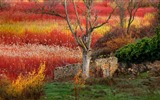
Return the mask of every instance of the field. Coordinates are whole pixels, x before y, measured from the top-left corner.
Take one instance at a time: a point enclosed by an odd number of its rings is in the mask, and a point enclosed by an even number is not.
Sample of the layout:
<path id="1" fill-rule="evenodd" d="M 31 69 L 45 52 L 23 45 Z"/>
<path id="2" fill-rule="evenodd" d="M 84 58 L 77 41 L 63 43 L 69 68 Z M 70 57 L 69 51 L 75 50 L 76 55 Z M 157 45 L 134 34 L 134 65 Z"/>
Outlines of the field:
<path id="1" fill-rule="evenodd" d="M 66 100 L 75 99 L 74 90 L 74 84 L 71 82 L 51 82 L 54 78 L 54 68 L 64 66 L 68 64 L 72 64 L 81 62 L 82 57 L 81 50 L 75 42 L 74 38 L 69 29 L 66 22 L 64 19 L 54 16 L 40 13 L 42 7 L 41 3 L 38 5 L 32 2 L 18 2 L 16 3 L 12 3 L 4 8 L 0 6 L 0 87 L 1 85 L 1 78 L 5 78 L 11 82 L 11 89 L 17 86 L 21 83 L 20 80 L 23 81 L 23 76 L 28 76 L 31 80 L 41 76 L 39 75 L 40 71 L 39 67 L 43 62 L 45 65 L 45 72 L 44 70 L 45 80 L 50 82 L 49 83 L 45 83 L 43 95 L 41 99 L 44 100 L 63 100 L 64 97 Z M 148 90 L 152 86 L 148 86 L 141 88 L 140 87 L 144 82 L 148 81 L 146 77 L 144 78 L 139 78 L 132 80 L 117 78 L 115 80 L 115 84 L 111 86 L 109 85 L 99 83 L 91 85 L 89 84 L 81 88 L 79 95 L 80 100 L 88 99 L 95 100 L 145 100 L 158 100 L 160 93 L 159 88 L 152 91 Z M 137 30 L 144 27 L 148 27 L 152 26 L 152 20 L 155 18 L 156 8 L 149 6 L 145 7 L 141 7 L 137 10 L 132 26 Z M 101 27 L 93 31 L 92 38 L 91 47 L 94 47 L 95 42 L 115 28 L 119 27 L 119 19 L 118 10 L 115 10 L 110 19 L 108 23 Z M 103 22 L 113 9 L 108 2 L 101 2 L 104 0 L 94 3 L 92 10 L 98 12 L 98 18 L 97 23 Z M 78 11 L 82 27 L 85 27 L 86 24 L 83 13 L 84 6 L 82 2 L 78 2 Z M 70 18 L 73 23 L 76 18 L 73 8 L 73 4 L 69 4 L 68 9 L 69 14 Z M 64 15 L 64 10 L 62 6 L 58 5 L 54 7 L 60 14 Z M 81 36 L 82 34 L 79 30 L 77 35 Z M 153 98 L 149 98 L 148 94 L 152 94 Z M 126 18 L 129 19 L 128 13 L 126 13 Z M 125 27 L 129 23 L 125 22 Z M 33 87 L 37 84 L 33 82 Z M 138 90 L 142 93 L 136 92 L 134 91 Z M 156 79 L 152 77 L 154 82 Z M 0 88 L 0 92 L 4 90 Z M 49 8 L 44 9 L 49 11 Z M 25 83 L 24 81 L 24 86 L 27 86 Z M 160 81 L 156 81 L 157 84 Z M 155 85 L 154 83 L 150 85 Z M 40 88 L 38 87 L 36 91 Z M 0 99 L 1 100 L 1 94 Z"/>
<path id="2" fill-rule="evenodd" d="M 46 61 L 47 65 L 47 70 L 48 70 L 52 71 L 55 67 L 64 65 L 70 63 L 75 63 L 80 61 L 81 57 L 80 50 L 77 51 L 77 45 L 76 45 L 72 36 L 69 29 L 68 28 L 66 23 L 61 19 L 53 16 L 33 13 L 28 13 L 24 11 L 33 7 L 33 5 L 36 9 L 36 5 L 32 3 L 18 3 L 14 6 L 6 10 L 2 10 L 0 13 L 0 40 L 1 44 L 0 46 L 1 50 L 1 54 L 0 59 L 3 59 L 3 62 L 0 63 L 1 74 L 7 73 L 6 75 L 13 78 L 14 77 L 25 70 L 25 72 L 38 67 L 40 62 L 42 62 Z M 150 14 L 154 12 L 154 8 L 149 7 L 151 8 L 139 8 L 136 14 L 136 17 L 134 22 L 135 26 L 140 27 L 142 27 L 141 26 L 143 22 L 143 27 L 144 26 L 149 24 L 149 20 L 153 15 Z M 118 20 L 118 18 L 116 14 L 114 14 L 114 15 L 108 24 L 94 31 L 92 39 L 92 46 L 93 46 L 97 39 L 101 37 L 107 32 L 114 26 L 116 26 L 116 24 Z M 93 9 L 97 9 L 100 13 L 99 17 L 102 22 L 105 17 L 105 15 L 112 11 L 111 7 L 104 3 L 98 2 L 97 1 Z M 73 17 L 74 19 L 74 16 L 73 12 L 71 8 L 69 8 L 69 12 Z M 63 55 L 59 55 L 62 51 L 66 56 L 65 58 Z M 52 76 L 51 72 L 47 71 L 48 75 Z M 84 7 L 83 6 L 80 2 L 79 5 L 80 7 Z M 59 7 L 58 10 L 59 10 L 63 8 Z M 78 55 L 74 57 L 73 56 L 73 55 Z M 16 73 L 13 71 L 16 70 Z M 62 12 L 63 14 L 63 9 Z M 61 26 L 63 27 L 58 27 Z"/>
<path id="3" fill-rule="evenodd" d="M 115 78 L 114 81 L 115 83 L 111 85 L 107 84 L 107 82 L 108 81 L 104 80 L 100 82 L 102 83 L 94 84 L 94 80 L 92 85 L 86 85 L 79 90 L 79 92 L 78 97 L 76 94 L 75 96 L 74 85 L 70 82 L 61 82 L 47 83 L 45 86 L 45 90 L 46 96 L 42 98 L 42 100 L 45 98 L 48 100 L 58 99 L 59 100 L 63 100 L 65 97 L 65 100 L 75 100 L 76 97 L 79 100 L 83 100 L 87 99 L 94 100 L 159 100 L 160 96 L 160 87 L 156 85 L 159 83 L 159 78 L 153 78 L 149 79 L 140 77 L 141 78 L 131 79 L 132 80 L 125 78 Z M 149 81 L 150 80 L 152 81 Z"/>
<path id="4" fill-rule="evenodd" d="M 20 45 L 7 45 L 1 44 L 0 47 L 0 59 L 2 62 L 0 63 L 1 69 L 1 75 L 6 75 L 11 79 L 13 79 L 17 77 L 20 73 L 25 75 L 26 74 L 31 71 L 38 68 L 40 64 L 41 63 L 45 62 L 47 67 L 46 72 L 46 79 L 47 77 L 52 79 L 53 77 L 53 69 L 56 67 L 63 66 L 67 64 L 80 62 L 81 57 L 80 53 L 81 54 L 79 49 L 71 49 L 66 47 L 54 46 L 48 46 L 32 44 Z"/>

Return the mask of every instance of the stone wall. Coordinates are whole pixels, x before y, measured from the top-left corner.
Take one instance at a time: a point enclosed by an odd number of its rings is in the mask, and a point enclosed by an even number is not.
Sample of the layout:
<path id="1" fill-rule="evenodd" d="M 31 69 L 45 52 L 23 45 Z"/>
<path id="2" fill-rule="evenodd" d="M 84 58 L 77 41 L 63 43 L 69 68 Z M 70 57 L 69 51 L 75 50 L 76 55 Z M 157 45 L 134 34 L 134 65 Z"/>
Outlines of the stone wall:
<path id="1" fill-rule="evenodd" d="M 154 74 L 159 75 L 160 75 L 160 61 L 156 61 L 152 63 L 150 62 L 146 62 L 139 64 L 132 64 L 118 63 L 118 59 L 115 57 L 108 57 L 110 58 L 105 58 L 97 59 L 93 62 L 91 63 L 90 68 L 90 76 L 93 77 L 112 77 L 115 73 L 116 69 L 118 73 L 129 74 L 131 75 L 132 74 L 136 75 L 141 72 L 144 72 L 149 71 Z M 60 67 L 55 68 L 54 73 L 54 79 L 57 80 L 64 80 L 69 78 L 71 79 L 76 75 L 79 70 L 81 70 L 81 64 L 79 63 L 75 64 L 72 64 Z"/>
<path id="2" fill-rule="evenodd" d="M 144 62 L 139 64 L 125 63 L 119 63 L 118 73 L 128 74 L 132 75 L 131 74 L 136 76 L 137 75 L 140 73 L 147 72 L 148 71 L 156 76 L 159 75 L 160 75 L 160 61 L 156 60 L 158 61 L 150 62 Z"/>
<path id="3" fill-rule="evenodd" d="M 80 69 L 81 71 L 81 64 L 79 63 L 75 64 L 71 64 L 64 66 L 55 68 L 54 73 L 54 80 L 61 80 L 62 78 L 62 80 L 66 78 L 73 78 Z"/>
<path id="4" fill-rule="evenodd" d="M 90 68 L 90 76 L 92 77 L 96 77 L 100 75 L 98 74 L 101 74 L 100 77 L 112 77 L 115 71 L 117 70 L 118 66 L 118 61 L 116 57 L 112 57 L 108 58 L 98 59 L 91 63 Z M 55 68 L 54 73 L 54 80 L 64 80 L 70 78 L 70 79 L 74 77 L 77 73 L 80 69 L 81 71 L 81 64 L 79 63 L 77 64 L 72 64 L 60 67 Z"/>

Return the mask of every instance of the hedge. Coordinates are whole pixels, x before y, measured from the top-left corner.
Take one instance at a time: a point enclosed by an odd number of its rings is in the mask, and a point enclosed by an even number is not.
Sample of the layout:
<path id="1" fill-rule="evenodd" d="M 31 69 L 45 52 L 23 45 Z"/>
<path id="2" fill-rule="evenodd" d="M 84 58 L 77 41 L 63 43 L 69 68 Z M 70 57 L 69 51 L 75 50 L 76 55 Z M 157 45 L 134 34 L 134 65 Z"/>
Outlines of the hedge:
<path id="1" fill-rule="evenodd" d="M 119 59 L 120 62 L 124 62 L 139 63 L 146 61 L 149 61 L 160 60 L 160 32 L 159 30 L 159 34 L 156 35 L 152 38 L 144 38 L 140 40 L 139 39 L 136 43 L 127 45 L 119 49 L 115 52 L 115 56 Z"/>

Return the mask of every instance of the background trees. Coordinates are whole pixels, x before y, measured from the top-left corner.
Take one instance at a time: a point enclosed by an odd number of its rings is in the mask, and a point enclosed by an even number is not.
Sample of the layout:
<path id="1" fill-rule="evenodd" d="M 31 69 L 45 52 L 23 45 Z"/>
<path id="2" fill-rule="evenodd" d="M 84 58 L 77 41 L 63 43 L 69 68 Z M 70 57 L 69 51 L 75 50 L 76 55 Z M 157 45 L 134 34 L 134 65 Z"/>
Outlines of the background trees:
<path id="1" fill-rule="evenodd" d="M 156 0 L 155 1 L 143 0 L 111 0 L 110 4 L 108 5 L 112 6 L 116 6 L 117 5 L 116 15 L 114 16 L 115 18 L 116 16 L 118 25 L 116 27 L 114 26 L 113 25 L 112 29 L 108 32 L 96 42 L 94 48 L 94 52 L 93 56 L 94 58 L 103 57 L 109 56 L 110 53 L 114 53 L 115 51 L 121 47 L 130 43 L 132 43 L 138 39 L 145 37 L 150 37 L 154 35 L 154 28 L 156 27 L 158 18 L 157 20 L 156 16 L 157 17 L 156 13 L 153 12 L 152 14 L 150 13 L 147 15 L 147 13 L 144 17 L 138 17 L 137 14 L 142 14 L 138 12 L 142 10 L 143 9 L 149 8 L 151 9 L 155 9 L 157 2 Z M 150 18 L 152 19 L 148 19 L 149 23 L 147 27 L 147 24 L 145 27 L 144 23 L 145 24 L 142 18 Z M 142 22 L 141 26 L 137 24 L 140 23 Z M 137 18 L 139 19 L 141 20 L 137 21 Z M 153 16 L 153 19 L 150 17 Z M 109 0 L 105 0 L 103 1 L 107 1 Z M 150 16 L 148 16 L 148 15 L 152 15 Z M 136 27 L 139 26 L 141 27 Z M 154 8 L 153 6 L 154 4 Z"/>
<path id="2" fill-rule="evenodd" d="M 130 27 L 133 21 L 134 21 L 135 15 L 143 0 L 111 0 L 112 3 L 115 3 L 114 5 L 116 5 L 118 9 L 119 19 L 120 27 L 125 28 L 126 28 L 126 34 L 129 34 Z M 114 4 L 110 4 L 112 5 Z"/>
<path id="3" fill-rule="evenodd" d="M 155 27 L 155 31 L 156 35 L 154 37 L 150 38 L 144 38 L 136 42 L 137 43 L 127 45 L 123 47 L 116 51 L 115 55 L 118 57 L 119 61 L 123 62 L 140 63 L 147 61 L 152 61 L 159 60 L 160 58 L 160 51 L 159 53 L 160 49 L 160 23 L 158 19 L 158 24 L 156 28 Z M 157 7 L 158 9 L 158 16 L 160 16 L 160 2 Z"/>

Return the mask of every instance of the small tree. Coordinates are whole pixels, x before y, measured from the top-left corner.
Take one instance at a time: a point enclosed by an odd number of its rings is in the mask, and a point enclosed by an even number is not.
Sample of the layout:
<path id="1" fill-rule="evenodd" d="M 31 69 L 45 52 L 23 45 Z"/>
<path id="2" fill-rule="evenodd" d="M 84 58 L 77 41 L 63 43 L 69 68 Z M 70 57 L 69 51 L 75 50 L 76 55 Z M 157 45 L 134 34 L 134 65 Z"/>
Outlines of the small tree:
<path id="1" fill-rule="evenodd" d="M 120 26 L 123 28 L 124 28 L 125 19 L 125 15 L 126 7 L 127 2 L 123 0 L 112 0 L 113 3 L 114 1 L 116 5 L 117 5 L 119 13 Z"/>
<path id="2" fill-rule="evenodd" d="M 48 14 L 53 16 L 57 16 L 62 18 L 66 21 L 69 28 L 77 44 L 81 49 L 82 53 L 82 73 L 84 78 L 89 78 L 89 69 L 91 58 L 92 51 L 91 47 L 91 43 L 92 39 L 91 39 L 93 31 L 98 28 L 104 25 L 108 22 L 111 17 L 112 14 L 116 8 L 116 6 L 109 15 L 104 22 L 100 23 L 98 23 L 98 13 L 97 15 L 96 10 L 93 10 L 93 6 L 94 0 L 82 0 L 84 6 L 83 13 L 80 13 L 79 14 L 78 9 L 80 9 L 77 4 L 77 3 L 75 2 L 79 0 L 60 0 L 59 2 L 51 1 L 47 3 L 47 7 L 53 8 L 51 7 L 56 6 L 55 3 L 59 3 L 63 5 L 65 14 L 61 14 L 56 11 L 54 10 L 56 9 L 52 9 L 46 10 L 48 11 L 42 10 L 43 15 L 44 14 Z M 72 23 L 68 9 L 68 4 L 72 3 L 75 15 L 74 23 Z M 82 23 L 82 19 L 85 20 L 85 24 L 83 26 Z M 82 32 L 81 33 L 81 35 L 78 34 L 78 31 Z M 81 14 L 82 17 L 80 17 L 80 14 Z M 44 6 L 43 8 L 45 8 Z"/>
<path id="3" fill-rule="evenodd" d="M 134 21 L 135 15 L 137 11 L 140 6 L 139 7 L 140 3 L 144 0 L 129 0 L 128 4 L 127 9 L 129 16 L 128 22 L 127 29 L 126 33 L 129 34 L 130 27 L 133 21 Z"/>
<path id="4" fill-rule="evenodd" d="M 125 22 L 128 23 L 126 27 L 126 34 L 129 34 L 130 28 L 131 25 L 134 20 L 135 15 L 137 11 L 140 6 L 140 5 L 143 0 L 111 0 L 111 2 L 116 4 L 118 8 L 119 14 L 120 25 L 123 29 L 124 27 Z M 129 18 L 127 19 L 128 16 L 126 15 L 125 14 L 126 12 L 127 14 L 128 12 Z"/>

